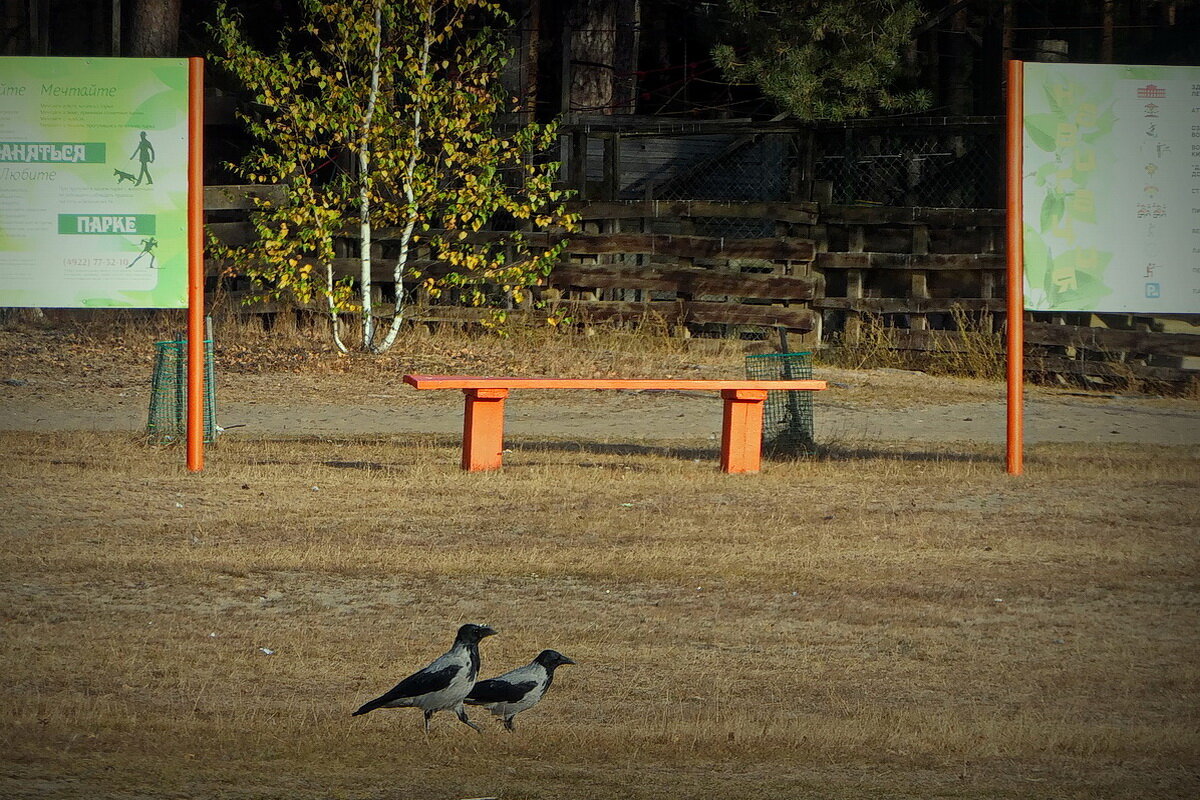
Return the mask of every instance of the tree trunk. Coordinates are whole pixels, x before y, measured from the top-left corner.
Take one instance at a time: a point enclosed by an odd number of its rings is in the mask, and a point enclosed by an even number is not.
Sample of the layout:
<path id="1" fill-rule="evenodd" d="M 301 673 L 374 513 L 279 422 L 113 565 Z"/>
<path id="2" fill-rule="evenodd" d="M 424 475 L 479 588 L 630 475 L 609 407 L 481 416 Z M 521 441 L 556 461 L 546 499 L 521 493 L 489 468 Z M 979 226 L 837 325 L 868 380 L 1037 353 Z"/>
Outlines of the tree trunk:
<path id="1" fill-rule="evenodd" d="M 370 352 L 375 346 L 375 330 L 373 312 L 372 277 L 372 256 L 371 191 L 373 183 L 370 168 L 370 136 L 378 97 L 382 38 L 382 7 L 377 3 L 374 15 L 374 42 L 372 56 L 370 89 L 365 117 L 362 124 L 359 148 L 358 171 L 360 216 L 359 244 L 360 248 L 360 291 L 362 303 L 362 315 L 361 326 L 364 349 Z"/>
<path id="2" fill-rule="evenodd" d="M 533 122 L 536 118 L 539 84 L 539 59 L 541 43 L 541 0 L 528 0 L 528 8 L 527 23 L 522 27 L 525 38 L 525 58 L 521 105 L 521 110 L 526 113 L 525 122 Z"/>
<path id="3" fill-rule="evenodd" d="M 614 49 L 614 61 L 615 69 L 613 87 L 613 112 L 620 114 L 631 114 L 635 112 L 638 87 L 637 73 L 639 60 L 640 0 L 617 0 L 616 27 Z"/>
<path id="4" fill-rule="evenodd" d="M 569 42 L 568 55 L 569 60 L 568 111 L 589 114 L 609 114 L 613 113 L 616 36 L 616 0 L 575 0 L 565 18 L 564 41 Z"/>
<path id="5" fill-rule="evenodd" d="M 952 18 L 950 45 L 951 45 L 950 84 L 949 106 L 951 115 L 968 115 L 973 113 L 973 101 L 971 83 L 971 77 L 973 65 L 973 55 L 968 37 L 969 29 L 967 8 L 956 12 Z"/>
<path id="6" fill-rule="evenodd" d="M 177 53 L 180 19 L 181 0 L 136 0 L 132 3 L 133 11 L 132 23 L 127 31 L 129 44 L 128 55 L 135 57 L 175 57 Z"/>
<path id="7" fill-rule="evenodd" d="M 1114 0 L 1104 0 L 1102 7 L 1102 34 L 1100 58 L 1101 63 L 1113 64 L 1114 50 L 1114 29 L 1115 5 Z"/>
<path id="8" fill-rule="evenodd" d="M 423 121 L 422 106 L 417 103 L 411 123 L 413 140 L 411 155 L 402 177 L 401 188 L 408 205 L 400 239 L 400 249 L 393 271 L 395 290 L 394 312 L 383 340 L 372 352 L 383 353 L 393 347 L 404 317 L 404 278 L 417 219 L 416 199 L 414 186 L 418 154 L 422 145 Z M 419 77 L 422 83 L 428 79 L 433 38 L 431 23 L 427 23 L 422 44 Z"/>

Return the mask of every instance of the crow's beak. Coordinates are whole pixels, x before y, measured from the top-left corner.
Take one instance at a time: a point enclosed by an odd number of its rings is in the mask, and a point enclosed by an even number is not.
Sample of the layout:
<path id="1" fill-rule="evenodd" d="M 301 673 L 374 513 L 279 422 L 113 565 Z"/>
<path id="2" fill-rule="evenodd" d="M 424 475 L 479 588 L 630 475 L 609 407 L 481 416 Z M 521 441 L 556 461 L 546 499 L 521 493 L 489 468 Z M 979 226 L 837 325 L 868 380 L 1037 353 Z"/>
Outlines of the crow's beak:
<path id="1" fill-rule="evenodd" d="M 489 626 L 484 626 L 480 634 L 481 638 L 489 636 L 495 635 L 499 632 Z"/>
<path id="2" fill-rule="evenodd" d="M 576 664 L 577 662 L 570 658 L 562 655 L 561 659 L 560 664 Z"/>

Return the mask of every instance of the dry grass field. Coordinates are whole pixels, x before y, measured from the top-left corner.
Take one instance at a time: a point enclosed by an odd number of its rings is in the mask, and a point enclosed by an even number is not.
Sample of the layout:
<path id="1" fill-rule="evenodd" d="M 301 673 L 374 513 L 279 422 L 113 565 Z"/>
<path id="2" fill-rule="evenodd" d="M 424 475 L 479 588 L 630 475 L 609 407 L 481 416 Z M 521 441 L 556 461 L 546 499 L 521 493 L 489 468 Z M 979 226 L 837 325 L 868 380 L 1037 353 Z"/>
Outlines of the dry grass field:
<path id="1" fill-rule="evenodd" d="M 1200 453 L 1196 448 L 1047 443 L 1028 448 L 1026 477 L 1007 477 L 994 447 L 971 444 L 829 445 L 819 458 L 775 461 L 756 477 L 720 474 L 712 444 L 688 440 L 647 445 L 516 438 L 501 473 L 465 474 L 457 469 L 457 440 L 443 436 L 230 436 L 209 450 L 206 470 L 189 475 L 178 449 L 148 447 L 132 433 L 0 431 L 0 665 L 0 796 L 7 798 L 387 799 L 415 798 L 1188 798 L 1200 796 L 1200 581 L 1197 552 Z M 349 712 L 447 649 L 457 624 L 487 622 L 501 632 L 482 644 L 484 674 L 500 673 L 550 646 L 571 656 L 544 703 L 518 717 L 515 735 L 477 708 L 483 736 L 439 713 L 426 739 L 417 710 L 387 710 L 352 719 Z M 109 351 L 85 357 L 99 383 L 132 368 Z M 318 359 L 305 375 L 325 375 L 334 392 L 339 370 Z"/>

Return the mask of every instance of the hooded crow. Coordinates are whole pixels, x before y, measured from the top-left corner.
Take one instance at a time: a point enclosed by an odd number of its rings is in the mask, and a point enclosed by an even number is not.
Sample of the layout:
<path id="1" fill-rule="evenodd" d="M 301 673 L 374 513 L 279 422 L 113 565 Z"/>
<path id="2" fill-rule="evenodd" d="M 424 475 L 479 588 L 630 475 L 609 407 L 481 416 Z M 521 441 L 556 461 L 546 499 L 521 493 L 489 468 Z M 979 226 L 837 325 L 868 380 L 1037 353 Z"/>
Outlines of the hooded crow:
<path id="1" fill-rule="evenodd" d="M 502 718 L 505 728 L 510 731 L 514 730 L 513 720 L 516 714 L 532 707 L 540 701 L 552 683 L 555 669 L 563 664 L 576 664 L 573 660 L 554 650 L 543 650 L 532 662 L 494 678 L 477 682 L 466 698 L 466 704 L 483 706 L 493 714 Z"/>
<path id="2" fill-rule="evenodd" d="M 429 731 L 429 720 L 434 713 L 441 710 L 452 710 L 463 723 L 480 732 L 480 728 L 469 720 L 462 704 L 475 683 L 480 665 L 479 643 L 483 638 L 495 634 L 495 630 L 485 625 L 465 624 L 459 628 L 452 648 L 423 669 L 404 679 L 385 694 L 364 704 L 351 715 L 362 715 L 379 708 L 417 707 L 423 710 L 425 733 Z"/>

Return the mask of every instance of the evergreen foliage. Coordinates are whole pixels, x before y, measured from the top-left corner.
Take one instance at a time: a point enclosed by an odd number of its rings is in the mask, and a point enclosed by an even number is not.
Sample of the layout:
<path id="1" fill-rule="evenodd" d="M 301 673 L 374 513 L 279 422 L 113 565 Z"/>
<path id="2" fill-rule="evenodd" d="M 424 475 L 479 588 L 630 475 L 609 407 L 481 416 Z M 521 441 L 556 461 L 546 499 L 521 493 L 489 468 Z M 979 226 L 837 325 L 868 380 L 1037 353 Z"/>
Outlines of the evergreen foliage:
<path id="1" fill-rule="evenodd" d="M 911 32 L 923 15 L 917 0 L 727 0 L 730 19 L 727 41 L 714 48 L 714 57 L 729 80 L 754 83 L 784 111 L 805 120 L 826 119 L 838 120 L 881 112 L 897 113 L 922 109 L 930 104 L 928 92 L 899 90 L 903 69 L 903 52 L 910 46 Z"/>

